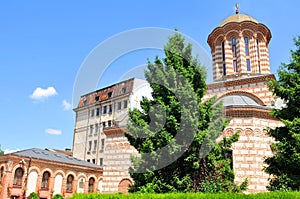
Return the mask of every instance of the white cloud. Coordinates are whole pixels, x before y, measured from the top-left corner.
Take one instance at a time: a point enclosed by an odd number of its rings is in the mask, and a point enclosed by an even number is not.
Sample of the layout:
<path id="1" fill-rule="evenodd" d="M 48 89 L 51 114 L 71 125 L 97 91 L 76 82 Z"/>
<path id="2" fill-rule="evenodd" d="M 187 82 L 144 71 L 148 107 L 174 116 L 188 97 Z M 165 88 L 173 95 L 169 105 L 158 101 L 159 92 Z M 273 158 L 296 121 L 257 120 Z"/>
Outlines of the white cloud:
<path id="1" fill-rule="evenodd" d="M 51 96 L 57 95 L 58 94 L 54 87 L 49 87 L 46 89 L 44 89 L 39 87 L 37 88 L 36 88 L 30 97 L 35 100 L 41 100 L 46 99 Z"/>
<path id="2" fill-rule="evenodd" d="M 70 110 L 71 108 L 71 104 L 65 100 L 62 101 L 63 110 L 66 111 Z"/>
<path id="3" fill-rule="evenodd" d="M 44 131 L 48 134 L 55 135 L 61 135 L 62 133 L 62 131 L 57 129 L 48 128 L 49 129 L 47 129 Z"/>
<path id="4" fill-rule="evenodd" d="M 20 151 L 20 149 L 4 149 L 3 152 L 4 150 L 4 154 L 14 153 L 15 152 Z"/>

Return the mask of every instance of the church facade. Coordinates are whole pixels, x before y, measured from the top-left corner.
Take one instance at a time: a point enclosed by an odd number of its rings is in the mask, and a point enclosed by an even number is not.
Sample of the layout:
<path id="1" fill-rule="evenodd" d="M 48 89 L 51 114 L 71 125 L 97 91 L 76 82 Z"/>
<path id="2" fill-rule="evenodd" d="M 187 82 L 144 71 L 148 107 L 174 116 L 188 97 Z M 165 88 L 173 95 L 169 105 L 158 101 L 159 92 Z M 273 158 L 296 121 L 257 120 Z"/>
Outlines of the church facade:
<path id="1" fill-rule="evenodd" d="M 214 29 L 208 37 L 208 43 L 211 48 L 213 63 L 213 75 L 214 83 L 208 85 L 208 89 L 204 100 L 214 96 L 223 101 L 225 116 L 231 119 L 229 124 L 226 128 L 221 136 L 229 136 L 236 132 L 240 134 L 239 140 L 233 144 L 232 149 L 233 166 L 236 182 L 242 182 L 246 177 L 249 183 L 248 192 L 261 192 L 266 191 L 266 187 L 270 176 L 263 171 L 265 157 L 272 156 L 273 152 L 270 146 L 273 141 L 266 133 L 268 128 L 274 128 L 283 124 L 270 115 L 270 110 L 275 107 L 276 99 L 268 89 L 266 82 L 276 77 L 270 73 L 269 50 L 268 48 L 271 37 L 271 33 L 267 26 L 258 22 L 259 21 L 248 15 L 237 13 L 229 17 L 222 21 L 218 27 Z"/>
<path id="2" fill-rule="evenodd" d="M 207 86 L 207 93 L 204 97 L 204 101 L 216 95 L 218 101 L 223 101 L 225 116 L 231 120 L 229 124 L 218 139 L 224 136 L 229 136 L 237 132 L 240 134 L 239 140 L 232 145 L 232 159 L 236 182 L 241 183 L 247 178 L 249 183 L 247 193 L 265 192 L 269 176 L 263 171 L 264 163 L 264 158 L 273 155 L 270 145 L 273 141 L 266 133 L 268 128 L 274 128 L 283 124 L 270 115 L 270 111 L 274 106 L 276 99 L 268 89 L 266 82 L 276 77 L 270 73 L 269 52 L 268 48 L 271 37 L 271 33 L 268 27 L 246 14 L 237 13 L 231 16 L 221 22 L 219 26 L 214 29 L 208 37 L 208 43 L 211 49 L 213 65 L 213 83 Z M 129 80 L 82 96 L 79 105 L 75 110 L 76 116 L 73 151 L 75 157 L 103 166 L 103 192 L 107 193 L 118 192 L 126 192 L 128 185 L 134 183 L 128 173 L 128 169 L 131 165 L 130 155 L 138 153 L 123 135 L 126 129 L 127 109 L 123 107 L 124 100 L 129 100 L 131 94 L 122 93 L 124 85 L 135 84 L 134 80 Z M 113 109 L 110 116 L 106 115 L 106 106 L 110 107 L 111 103 L 113 108 L 119 110 L 115 116 Z M 110 121 L 109 125 L 93 118 L 96 110 L 100 119 Z M 101 126 L 101 131 L 93 132 Z M 93 136 L 97 137 L 96 141 L 91 140 Z M 109 99 L 108 95 L 115 96 Z M 135 103 L 131 99 L 130 103 Z M 141 95 L 146 93 L 137 93 Z"/>

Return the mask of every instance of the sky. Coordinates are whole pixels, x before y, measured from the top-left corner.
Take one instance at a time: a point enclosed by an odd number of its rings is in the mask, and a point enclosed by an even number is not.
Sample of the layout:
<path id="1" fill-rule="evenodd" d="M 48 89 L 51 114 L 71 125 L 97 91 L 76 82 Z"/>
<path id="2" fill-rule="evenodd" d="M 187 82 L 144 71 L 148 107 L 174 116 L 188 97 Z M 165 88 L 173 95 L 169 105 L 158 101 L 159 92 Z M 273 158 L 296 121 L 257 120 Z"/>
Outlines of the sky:
<path id="1" fill-rule="evenodd" d="M 72 110 L 78 103 L 74 97 L 76 82 L 82 72 L 85 62 L 98 46 L 127 31 L 152 27 L 173 30 L 177 28 L 180 32 L 196 41 L 210 55 L 210 49 L 207 43 L 207 37 L 221 21 L 235 12 L 235 1 L 229 0 L 224 1 L 216 0 L 205 1 L 199 0 L 164 0 L 139 1 L 135 0 L 119 1 L 114 0 L 106 1 L 57 1 L 36 1 L 29 0 L 25 1 L 0 1 L 0 8 L 0 102 L 1 106 L 0 115 L 0 139 L 1 149 L 7 152 L 20 149 L 35 148 L 56 148 L 61 149 L 72 148 L 74 123 L 74 114 Z M 276 74 L 280 63 L 290 61 L 290 51 L 294 46 L 292 38 L 300 34 L 300 26 L 298 16 L 300 2 L 296 0 L 277 1 L 265 0 L 239 0 L 240 13 L 248 14 L 267 26 L 271 30 L 272 38 L 269 47 L 271 73 Z M 117 82 L 134 68 L 145 64 L 148 60 L 153 60 L 156 55 L 163 55 L 160 49 L 141 49 L 120 55 L 110 63 L 108 68 L 94 87 L 79 91 L 79 96 L 94 90 Z M 100 64 L 116 50 L 123 47 L 121 43 L 97 56 Z M 85 76 L 84 82 L 89 82 L 89 77 Z M 134 44 L 135 40 L 128 41 Z"/>

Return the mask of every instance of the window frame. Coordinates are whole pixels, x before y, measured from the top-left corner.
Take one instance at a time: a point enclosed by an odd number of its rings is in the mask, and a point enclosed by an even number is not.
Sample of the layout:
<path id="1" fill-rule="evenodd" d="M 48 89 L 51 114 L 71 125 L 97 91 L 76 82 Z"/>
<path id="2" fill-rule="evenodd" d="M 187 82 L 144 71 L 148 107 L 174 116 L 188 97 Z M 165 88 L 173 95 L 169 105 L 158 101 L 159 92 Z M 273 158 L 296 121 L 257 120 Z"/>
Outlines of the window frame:
<path id="1" fill-rule="evenodd" d="M 24 170 L 20 167 L 18 167 L 15 171 L 14 175 L 13 186 L 21 187 L 22 185 L 22 181 L 24 173 Z M 21 171 L 21 173 L 17 174 L 18 171 Z"/>
<path id="2" fill-rule="evenodd" d="M 66 192 L 71 193 L 73 192 L 73 188 L 74 176 L 71 174 L 70 173 L 67 177 L 66 182 Z M 71 180 L 69 179 L 72 178 Z"/>
<path id="3" fill-rule="evenodd" d="M 51 175 L 49 171 L 45 171 L 42 176 L 41 189 L 44 190 L 48 190 L 49 189 L 49 185 L 50 181 L 49 183 Z M 48 174 L 48 176 L 45 175 Z"/>
<path id="4" fill-rule="evenodd" d="M 107 114 L 107 105 L 104 105 L 103 108 L 103 114 Z"/>
<path id="5" fill-rule="evenodd" d="M 222 61 L 223 65 L 223 76 L 226 76 L 226 65 L 225 60 L 226 62 L 225 49 L 225 44 L 224 40 L 221 44 L 222 50 L 222 59 L 223 63 Z"/>
<path id="6" fill-rule="evenodd" d="M 94 192 L 95 180 L 92 176 L 89 180 L 88 185 L 88 193 L 93 193 Z M 92 184 L 91 182 L 92 180 Z"/>

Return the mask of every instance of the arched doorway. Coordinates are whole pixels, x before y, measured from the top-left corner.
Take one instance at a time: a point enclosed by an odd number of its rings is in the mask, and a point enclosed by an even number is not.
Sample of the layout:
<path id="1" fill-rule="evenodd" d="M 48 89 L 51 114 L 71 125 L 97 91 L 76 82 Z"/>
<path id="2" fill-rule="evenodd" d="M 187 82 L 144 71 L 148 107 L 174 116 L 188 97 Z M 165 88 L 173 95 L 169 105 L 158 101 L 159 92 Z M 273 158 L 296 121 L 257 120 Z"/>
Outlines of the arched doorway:
<path id="1" fill-rule="evenodd" d="M 131 180 L 127 179 L 122 179 L 118 186 L 118 192 L 121 193 L 128 193 L 128 191 L 129 185 L 133 185 L 132 184 Z"/>

